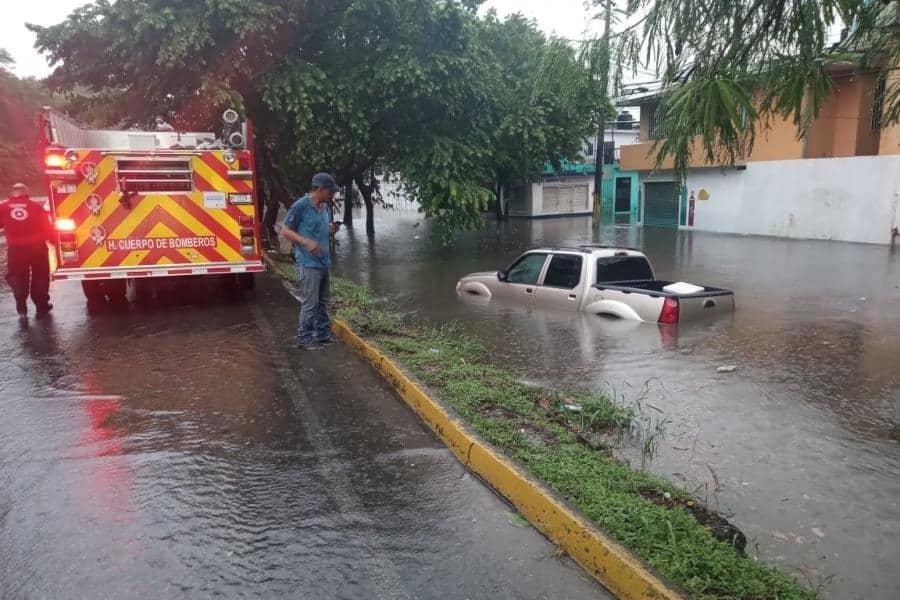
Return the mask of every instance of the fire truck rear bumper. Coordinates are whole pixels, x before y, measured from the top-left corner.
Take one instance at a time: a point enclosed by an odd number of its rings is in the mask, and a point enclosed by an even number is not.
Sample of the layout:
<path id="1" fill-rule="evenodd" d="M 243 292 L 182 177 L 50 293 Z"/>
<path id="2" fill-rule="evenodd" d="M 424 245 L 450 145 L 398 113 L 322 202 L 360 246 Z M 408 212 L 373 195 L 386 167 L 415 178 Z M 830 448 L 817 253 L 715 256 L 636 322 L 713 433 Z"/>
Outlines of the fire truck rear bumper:
<path id="1" fill-rule="evenodd" d="M 266 270 L 264 264 L 259 260 L 258 262 L 235 263 L 222 263 L 202 265 L 170 265 L 150 267 L 123 267 L 104 269 L 58 269 L 52 276 L 53 281 L 68 280 L 127 278 L 167 277 L 198 275 L 208 275 L 261 272 Z"/>

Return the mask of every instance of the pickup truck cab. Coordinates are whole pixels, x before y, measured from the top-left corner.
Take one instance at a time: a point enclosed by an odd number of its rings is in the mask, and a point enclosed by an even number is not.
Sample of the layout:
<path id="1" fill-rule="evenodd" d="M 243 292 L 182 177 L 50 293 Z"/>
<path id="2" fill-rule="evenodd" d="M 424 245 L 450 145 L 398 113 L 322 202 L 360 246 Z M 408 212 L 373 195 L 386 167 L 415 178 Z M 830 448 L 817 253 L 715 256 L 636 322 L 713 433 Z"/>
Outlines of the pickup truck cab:
<path id="1" fill-rule="evenodd" d="M 577 247 L 549 247 L 529 250 L 502 271 L 469 274 L 458 281 L 457 294 L 492 298 L 535 307 L 578 311 L 624 319 L 671 324 L 733 311 L 735 306 L 733 293 L 729 290 L 656 279 L 651 265 L 645 254 L 633 249 L 602 246 L 581 246 Z"/>

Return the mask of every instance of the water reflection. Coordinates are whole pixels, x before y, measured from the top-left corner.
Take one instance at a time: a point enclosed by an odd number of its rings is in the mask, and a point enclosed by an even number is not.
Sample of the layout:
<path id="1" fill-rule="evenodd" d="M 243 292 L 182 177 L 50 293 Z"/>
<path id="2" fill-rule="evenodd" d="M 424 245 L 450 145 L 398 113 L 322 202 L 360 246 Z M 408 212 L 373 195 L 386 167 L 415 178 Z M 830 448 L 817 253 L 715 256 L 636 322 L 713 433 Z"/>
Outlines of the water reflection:
<path id="1" fill-rule="evenodd" d="M 589 218 L 512 220 L 460 238 L 447 247 L 412 214 L 386 213 L 378 221 L 379 237 L 374 245 L 350 235 L 337 249 L 338 270 L 344 275 L 370 285 L 421 318 L 437 324 L 453 320 L 488 345 L 493 360 L 532 381 L 552 386 L 575 385 L 622 390 L 627 398 L 643 396 L 672 420 L 654 470 L 694 489 L 725 512 L 732 512 L 765 559 L 783 562 L 825 587 L 831 598 L 892 598 L 900 577 L 889 564 L 897 561 L 900 532 L 900 453 L 897 446 L 900 403 L 900 319 L 900 257 L 884 247 L 821 242 L 807 242 L 621 227 L 593 229 Z M 659 278 L 733 288 L 738 310 L 727 318 L 667 328 L 632 322 L 611 322 L 595 316 L 532 310 L 455 294 L 455 282 L 466 273 L 500 269 L 530 246 L 605 243 L 641 248 L 649 255 Z M 724 364 L 737 367 L 733 373 L 716 372 Z"/>

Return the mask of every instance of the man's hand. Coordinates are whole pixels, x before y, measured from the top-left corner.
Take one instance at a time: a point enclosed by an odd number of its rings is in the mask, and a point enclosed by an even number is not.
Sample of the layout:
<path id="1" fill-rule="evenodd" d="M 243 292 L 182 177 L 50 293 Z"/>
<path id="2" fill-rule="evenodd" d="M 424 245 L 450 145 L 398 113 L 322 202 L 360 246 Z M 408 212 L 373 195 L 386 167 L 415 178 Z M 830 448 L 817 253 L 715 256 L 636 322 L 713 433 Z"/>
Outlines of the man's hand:
<path id="1" fill-rule="evenodd" d="M 336 223 L 330 223 L 329 226 L 329 233 L 331 234 L 335 234 L 340 228 L 340 224 Z"/>
<path id="2" fill-rule="evenodd" d="M 319 243 L 312 240 L 307 240 L 304 246 L 307 251 L 313 255 L 318 257 L 322 255 L 322 249 Z"/>

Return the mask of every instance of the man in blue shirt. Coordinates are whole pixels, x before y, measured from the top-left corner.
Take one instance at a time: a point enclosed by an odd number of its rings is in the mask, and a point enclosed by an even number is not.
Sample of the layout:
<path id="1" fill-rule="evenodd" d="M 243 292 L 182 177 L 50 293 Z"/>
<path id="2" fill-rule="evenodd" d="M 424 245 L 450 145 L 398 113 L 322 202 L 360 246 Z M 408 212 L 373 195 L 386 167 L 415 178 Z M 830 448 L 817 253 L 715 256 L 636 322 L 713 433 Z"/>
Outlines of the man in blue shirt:
<path id="1" fill-rule="evenodd" d="M 318 173 L 313 178 L 311 191 L 295 202 L 289 210 L 283 224 L 281 234 L 293 243 L 294 259 L 300 281 L 301 311 L 297 339 L 298 348 L 315 351 L 331 341 L 331 323 L 327 310 L 330 294 L 330 270 L 329 235 L 339 230 L 339 224 L 331 222 L 331 206 L 334 195 L 338 188 L 334 179 L 329 173 Z"/>

